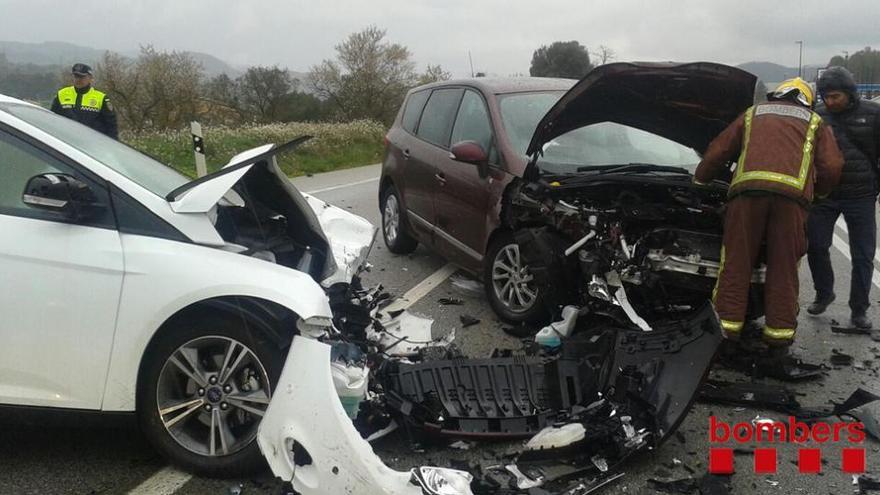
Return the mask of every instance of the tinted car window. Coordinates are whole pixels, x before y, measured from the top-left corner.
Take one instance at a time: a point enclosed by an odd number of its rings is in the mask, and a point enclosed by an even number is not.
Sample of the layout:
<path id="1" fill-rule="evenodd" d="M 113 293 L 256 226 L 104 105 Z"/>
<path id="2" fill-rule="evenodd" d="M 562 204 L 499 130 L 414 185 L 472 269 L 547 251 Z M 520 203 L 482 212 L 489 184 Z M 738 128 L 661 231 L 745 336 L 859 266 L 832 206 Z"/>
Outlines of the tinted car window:
<path id="1" fill-rule="evenodd" d="M 454 144 L 466 140 L 470 140 L 475 141 L 483 147 L 483 150 L 489 152 L 492 145 L 492 131 L 490 119 L 486 106 L 481 96 L 475 92 L 469 90 L 465 92 L 453 129 L 450 143 Z"/>
<path id="2" fill-rule="evenodd" d="M 402 127 L 409 132 L 414 133 L 424 106 L 431 91 L 421 91 L 412 94 L 407 101 L 402 119 Z"/>
<path id="3" fill-rule="evenodd" d="M 418 127 L 417 135 L 424 140 L 443 147 L 448 147 L 454 118 L 457 112 L 459 103 L 461 99 L 462 89 L 443 89 L 433 91 L 426 105 Z"/>

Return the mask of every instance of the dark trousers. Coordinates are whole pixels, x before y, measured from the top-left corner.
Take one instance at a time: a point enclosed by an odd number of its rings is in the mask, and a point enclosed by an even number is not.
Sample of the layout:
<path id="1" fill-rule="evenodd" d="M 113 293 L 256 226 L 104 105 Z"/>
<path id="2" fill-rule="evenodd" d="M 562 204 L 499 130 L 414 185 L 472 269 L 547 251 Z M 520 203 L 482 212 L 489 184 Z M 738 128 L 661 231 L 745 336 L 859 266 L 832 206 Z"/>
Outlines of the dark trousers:
<path id="1" fill-rule="evenodd" d="M 854 314 L 864 314 L 869 306 L 869 294 L 872 282 L 873 263 L 876 247 L 876 215 L 875 196 L 855 199 L 823 200 L 811 209 L 808 221 L 808 259 L 817 298 L 827 298 L 834 293 L 834 276 L 830 255 L 835 223 L 842 213 L 846 223 L 849 235 L 850 256 L 852 263 L 852 270 L 849 305 Z"/>
<path id="2" fill-rule="evenodd" d="M 766 194 L 762 195 L 741 195 L 734 198 L 728 203 L 725 217 L 721 271 L 715 295 L 715 307 L 724 327 L 727 321 L 728 327 L 741 326 L 745 318 L 752 275 L 756 265 L 762 242 L 766 240 L 767 252 L 767 267 L 764 291 L 766 320 L 765 337 L 778 340 L 790 341 L 793 337 L 797 323 L 799 285 L 798 280 L 798 264 L 806 250 L 806 238 L 805 229 L 807 210 L 797 202 L 782 195 Z M 775 335 L 774 331 L 786 334 L 781 337 Z"/>

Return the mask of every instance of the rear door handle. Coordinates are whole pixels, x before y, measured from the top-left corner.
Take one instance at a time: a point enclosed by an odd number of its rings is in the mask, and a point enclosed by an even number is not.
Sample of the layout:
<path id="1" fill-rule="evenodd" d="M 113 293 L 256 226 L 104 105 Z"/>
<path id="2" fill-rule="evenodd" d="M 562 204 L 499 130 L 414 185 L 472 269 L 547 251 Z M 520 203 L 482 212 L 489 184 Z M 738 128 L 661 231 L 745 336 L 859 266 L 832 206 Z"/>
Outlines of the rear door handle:
<path id="1" fill-rule="evenodd" d="M 404 149 L 402 152 L 404 159 L 409 159 L 411 154 L 409 149 Z"/>
<path id="2" fill-rule="evenodd" d="M 445 175 L 441 173 L 437 173 L 433 176 L 442 184 L 440 185 L 445 185 L 446 181 Z"/>

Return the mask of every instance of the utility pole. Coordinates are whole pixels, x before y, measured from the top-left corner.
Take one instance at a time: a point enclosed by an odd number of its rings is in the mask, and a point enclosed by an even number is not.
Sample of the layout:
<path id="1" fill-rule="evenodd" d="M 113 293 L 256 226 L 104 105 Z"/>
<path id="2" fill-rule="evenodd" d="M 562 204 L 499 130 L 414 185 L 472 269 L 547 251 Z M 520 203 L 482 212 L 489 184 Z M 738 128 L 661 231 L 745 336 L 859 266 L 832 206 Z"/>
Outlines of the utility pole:
<path id="1" fill-rule="evenodd" d="M 470 49 L 469 51 L 468 49 L 468 54 L 470 66 L 471 76 L 473 79 L 474 75 L 474 71 L 472 58 Z"/>
<path id="2" fill-rule="evenodd" d="M 803 40 L 799 40 L 794 43 L 800 44 L 799 45 L 799 56 L 798 73 L 798 77 L 802 77 L 802 60 L 803 44 Z"/>

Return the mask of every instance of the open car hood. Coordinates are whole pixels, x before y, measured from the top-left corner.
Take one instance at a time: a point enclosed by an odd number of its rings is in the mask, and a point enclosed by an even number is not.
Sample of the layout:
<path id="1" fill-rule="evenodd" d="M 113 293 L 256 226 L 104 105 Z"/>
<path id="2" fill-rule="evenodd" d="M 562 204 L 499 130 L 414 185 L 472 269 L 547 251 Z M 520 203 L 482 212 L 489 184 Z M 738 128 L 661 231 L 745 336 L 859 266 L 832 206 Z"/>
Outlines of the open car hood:
<path id="1" fill-rule="evenodd" d="M 232 158 L 229 163 L 220 170 L 189 182 L 175 189 L 166 195 L 166 199 L 176 213 L 206 213 L 258 162 L 269 160 L 279 153 L 290 151 L 311 138 L 311 136 L 302 136 L 281 145 L 268 144 L 245 151 Z"/>
<path id="2" fill-rule="evenodd" d="M 701 153 L 705 151 L 710 141 L 753 103 L 757 77 L 740 69 L 710 62 L 680 63 L 616 63 L 603 65 L 590 72 L 561 98 L 540 121 L 527 150 L 527 155 L 532 157 L 541 151 L 547 142 L 570 131 L 592 124 L 609 121 L 619 123 L 653 133 L 692 148 Z"/>

